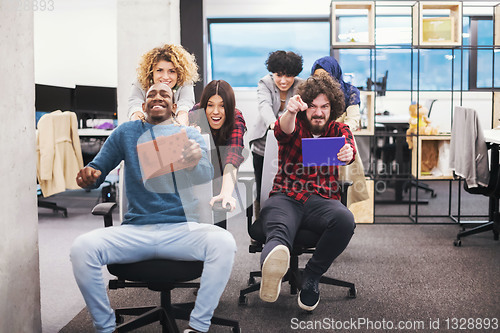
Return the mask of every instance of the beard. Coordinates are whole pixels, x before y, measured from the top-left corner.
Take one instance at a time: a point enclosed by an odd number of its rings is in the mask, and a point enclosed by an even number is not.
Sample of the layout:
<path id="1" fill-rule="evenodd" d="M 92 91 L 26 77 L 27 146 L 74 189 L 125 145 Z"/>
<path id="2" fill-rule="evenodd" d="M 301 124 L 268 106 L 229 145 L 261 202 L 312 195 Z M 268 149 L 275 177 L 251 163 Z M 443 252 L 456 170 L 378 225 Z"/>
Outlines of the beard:
<path id="1" fill-rule="evenodd" d="M 325 129 L 328 125 L 330 121 L 322 117 L 320 118 L 314 117 L 309 121 L 307 121 L 308 126 L 310 131 L 313 135 L 322 135 Z M 314 125 L 310 122 L 315 119 L 321 119 L 325 120 L 325 123 L 320 125 L 319 124 L 315 125 Z"/>

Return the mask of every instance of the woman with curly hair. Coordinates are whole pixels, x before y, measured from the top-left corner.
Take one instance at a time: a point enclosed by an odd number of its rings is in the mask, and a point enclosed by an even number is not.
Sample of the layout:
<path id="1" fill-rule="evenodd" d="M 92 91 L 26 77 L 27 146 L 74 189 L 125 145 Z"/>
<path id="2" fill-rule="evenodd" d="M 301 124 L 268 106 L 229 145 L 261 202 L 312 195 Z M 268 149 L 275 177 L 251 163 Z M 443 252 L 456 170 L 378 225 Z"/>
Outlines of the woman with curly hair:
<path id="1" fill-rule="evenodd" d="M 201 127 L 202 132 L 210 133 L 213 137 L 216 148 L 218 163 L 213 163 L 220 166 L 219 170 L 215 170 L 216 175 L 222 175 L 222 183 L 218 185 L 220 188 L 220 193 L 212 198 L 210 205 L 221 200 L 222 208 L 229 204 L 231 212 L 236 206 L 236 202 L 232 195 L 234 190 L 238 167 L 240 166 L 244 159 L 242 154 L 244 146 L 243 137 L 246 130 L 245 122 L 242 113 L 235 106 L 235 97 L 234 92 L 230 84 L 223 80 L 212 80 L 204 89 L 201 96 L 200 103 L 196 104 L 189 114 L 191 122 Z"/>
<path id="2" fill-rule="evenodd" d="M 335 120 L 349 126 L 353 134 L 360 129 L 360 111 L 359 107 L 360 101 L 360 92 L 356 87 L 344 81 L 342 75 L 342 71 L 340 66 L 335 58 L 330 56 L 326 56 L 315 61 L 312 67 L 311 75 L 319 75 L 326 73 L 340 84 L 341 89 L 344 94 L 345 107 L 343 113 Z M 355 159 L 353 163 L 339 168 L 339 178 L 345 180 L 352 180 L 354 185 L 348 190 L 347 202 L 348 206 L 354 203 L 365 200 L 369 198 L 366 182 L 364 168 L 360 154 L 356 154 Z"/>
<path id="3" fill-rule="evenodd" d="M 257 90 L 258 110 L 258 118 L 250 133 L 249 141 L 251 146 L 257 193 L 255 203 L 254 202 L 256 216 L 258 216 L 260 209 L 260 196 L 264 155 L 267 131 L 274 128 L 275 122 L 284 111 L 289 100 L 294 94 L 295 89 L 302 80 L 296 76 L 302 71 L 303 61 L 302 56 L 293 52 L 289 51 L 278 50 L 270 53 L 266 62 L 267 70 L 271 73 L 260 79 Z"/>
<path id="4" fill-rule="evenodd" d="M 198 69 L 194 55 L 187 52 L 181 45 L 170 44 L 166 44 L 160 47 L 157 47 L 145 53 L 142 57 L 137 70 L 137 79 L 132 85 L 131 94 L 129 98 L 129 108 L 128 115 L 130 120 L 144 119 L 144 114 L 142 110 L 142 104 L 145 98 L 145 93 L 153 83 L 165 82 L 174 92 L 174 100 L 177 105 L 176 118 L 178 122 L 184 125 L 188 125 L 188 117 L 187 112 L 192 108 L 195 103 L 194 90 L 193 84 L 199 80 Z"/>

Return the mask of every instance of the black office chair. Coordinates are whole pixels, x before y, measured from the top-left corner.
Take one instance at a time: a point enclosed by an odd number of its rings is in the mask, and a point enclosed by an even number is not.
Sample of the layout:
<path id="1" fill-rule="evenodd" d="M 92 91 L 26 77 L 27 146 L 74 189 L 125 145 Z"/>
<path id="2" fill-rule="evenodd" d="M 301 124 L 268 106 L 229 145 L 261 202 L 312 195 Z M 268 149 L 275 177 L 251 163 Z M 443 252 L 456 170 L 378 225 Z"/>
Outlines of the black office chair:
<path id="1" fill-rule="evenodd" d="M 178 333 L 179 329 L 175 320 L 179 319 L 188 321 L 195 302 L 172 304 L 171 291 L 177 288 L 199 288 L 199 282 L 192 282 L 202 276 L 203 262 L 199 261 L 181 261 L 165 259 L 156 259 L 126 264 L 113 264 L 107 266 L 108 271 L 117 278 L 109 281 L 109 290 L 131 287 L 135 288 L 140 287 L 160 292 L 160 305 L 129 308 L 119 308 L 115 310 L 118 332 L 127 332 L 150 324 L 159 321 L 162 327 L 162 333 Z M 113 222 L 112 214 L 117 205 L 114 201 L 97 204 L 92 211 L 93 215 L 103 216 L 105 227 L 112 226 Z M 236 333 L 241 331 L 237 321 L 222 318 L 214 316 L 211 321 L 212 324 L 232 327 L 232 332 Z M 124 323 L 124 316 L 136 316 L 136 318 Z M 224 209 L 218 208 L 219 212 Z"/>
<path id="2" fill-rule="evenodd" d="M 301 285 L 301 280 L 303 269 L 299 268 L 298 262 L 299 256 L 306 253 L 310 254 L 314 252 L 317 243 L 321 235 L 306 229 L 299 229 L 295 239 L 293 247 L 290 253 L 290 266 L 288 271 L 283 278 L 282 282 L 289 281 L 291 294 L 296 294 Z M 249 247 L 249 253 L 261 253 L 266 239 L 263 229 L 262 222 L 260 219 L 253 221 L 253 187 L 254 179 L 251 177 L 243 177 L 238 180 L 246 185 L 246 194 L 247 208 L 246 212 L 247 220 L 247 227 L 251 240 Z M 266 143 L 266 150 L 264 158 L 264 164 L 262 188 L 261 193 L 267 193 L 269 185 L 274 177 L 277 164 L 271 161 L 277 157 L 277 143 L 273 132 L 268 132 Z M 256 291 L 260 289 L 260 280 L 258 283 L 255 278 L 262 277 L 262 271 L 253 271 L 249 273 L 248 287 L 240 290 L 239 301 L 240 305 L 247 305 L 247 294 Z M 344 287 L 349 288 L 347 297 L 356 298 L 356 289 L 353 283 L 322 276 L 319 283 Z M 352 181 L 340 182 L 341 198 L 341 202 L 345 205 L 347 201 L 347 188 L 352 185 Z M 261 201 L 265 200 L 268 195 L 261 195 Z"/>
<path id="3" fill-rule="evenodd" d="M 489 197 L 489 208 L 488 221 L 467 231 L 464 226 L 462 231 L 457 234 L 457 238 L 453 241 L 455 246 L 462 246 L 461 238 L 472 235 L 488 231 L 493 231 L 494 240 L 499 240 L 500 224 L 500 216 L 498 210 L 499 205 L 498 201 L 500 197 L 500 179 L 499 156 L 498 147 L 494 147 L 491 151 L 491 164 L 492 168 L 490 171 L 490 178 L 488 186 L 480 186 L 473 188 L 469 188 L 464 180 L 464 190 L 469 193 L 474 194 L 480 194 Z M 489 145 L 490 149 L 493 145 Z"/>
<path id="4" fill-rule="evenodd" d="M 476 222 L 472 224 L 477 226 L 469 230 L 465 230 L 467 222 L 462 223 L 463 230 L 457 234 L 457 238 L 453 241 L 455 246 L 461 246 L 463 237 L 489 231 L 493 231 L 493 239 L 499 241 L 500 225 L 499 200 L 500 198 L 500 185 L 499 144 L 486 144 L 490 151 L 490 165 L 488 186 L 483 186 L 479 185 L 476 187 L 470 188 L 464 180 L 464 189 L 467 193 L 484 195 L 489 197 L 489 209 L 488 220 L 478 226 Z M 455 107 L 454 118 L 454 125 L 458 122 L 464 122 L 470 126 L 477 126 L 481 130 L 479 124 L 475 124 L 471 121 L 472 117 L 476 112 L 476 110 L 459 107 Z M 471 133 L 457 133 L 452 127 L 451 145 L 453 150 L 454 145 L 459 151 L 468 150 L 463 145 L 464 141 L 458 141 L 460 137 L 469 135 Z M 475 140 L 481 140 L 480 135 Z M 470 139 L 465 142 L 473 143 Z M 483 137 L 482 141 L 486 145 Z M 476 113 L 475 119 L 478 118 Z M 458 178 L 455 174 L 455 178 Z"/>
<path id="5" fill-rule="evenodd" d="M 38 207 L 50 209 L 55 213 L 56 213 L 61 210 L 63 217 L 68 217 L 68 213 L 66 207 L 59 206 L 56 202 L 51 201 L 47 201 L 43 199 L 41 199 L 42 195 L 41 191 L 38 187 L 37 192 L 37 203 Z"/>
<path id="6" fill-rule="evenodd" d="M 199 288 L 200 283 L 192 281 L 201 277 L 203 266 L 203 261 L 183 261 L 164 259 L 157 259 L 125 264 L 112 264 L 107 266 L 108 271 L 117 278 L 109 281 L 109 289 L 133 287 L 147 288 L 151 290 L 160 292 L 160 305 L 154 306 L 115 309 L 118 332 L 127 332 L 158 321 L 161 323 L 163 333 L 178 333 L 179 329 L 175 320 L 189 320 L 190 314 L 194 306 L 194 302 L 173 304 L 171 300 L 171 290 L 178 288 Z M 219 219 L 221 215 L 225 216 L 227 209 L 221 207 L 220 202 L 213 207 L 213 211 L 209 207 L 208 202 L 212 197 L 212 182 L 206 184 L 196 185 L 193 193 L 200 201 L 199 207 L 200 220 L 204 221 L 210 219 L 220 227 L 225 227 L 227 221 Z M 105 228 L 113 224 L 112 212 L 118 205 L 113 202 L 106 202 L 96 205 L 92 211 L 93 215 L 103 216 Z M 213 316 L 211 322 L 212 324 L 232 327 L 232 332 L 241 332 L 238 321 L 231 320 Z M 121 206 L 126 207 L 126 197 L 121 194 L 120 201 Z M 136 318 L 124 323 L 124 316 L 136 316 Z M 210 145 L 208 135 L 203 135 L 209 149 Z M 125 193 L 123 180 L 119 194 Z M 122 177 L 125 171 L 121 169 Z"/>

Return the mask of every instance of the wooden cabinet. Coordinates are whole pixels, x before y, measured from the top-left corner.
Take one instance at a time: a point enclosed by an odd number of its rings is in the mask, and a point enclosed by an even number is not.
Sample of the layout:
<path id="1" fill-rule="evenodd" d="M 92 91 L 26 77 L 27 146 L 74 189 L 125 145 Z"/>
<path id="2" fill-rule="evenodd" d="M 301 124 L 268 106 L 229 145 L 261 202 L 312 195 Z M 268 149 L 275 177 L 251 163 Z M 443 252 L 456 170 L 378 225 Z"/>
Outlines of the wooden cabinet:
<path id="1" fill-rule="evenodd" d="M 499 4 L 495 6 L 494 13 L 494 45 L 496 46 L 500 46 L 500 4 Z"/>
<path id="2" fill-rule="evenodd" d="M 373 1 L 335 1 L 331 3 L 331 45 L 338 47 L 365 47 L 374 45 L 375 6 Z M 341 34 L 335 20 L 339 14 L 344 15 L 353 15 L 366 17 L 366 25 L 358 27 L 358 31 L 351 31 Z"/>
<path id="3" fill-rule="evenodd" d="M 450 135 L 430 135 L 428 136 L 422 135 L 412 137 L 413 142 L 412 157 L 412 175 L 416 178 L 421 180 L 432 179 L 453 179 L 453 175 L 451 170 L 449 167 L 449 145 L 451 137 Z"/>
<path id="4" fill-rule="evenodd" d="M 495 128 L 500 127 L 500 92 L 494 92 L 493 95 L 493 115 L 492 128 Z"/>
<path id="5" fill-rule="evenodd" d="M 371 91 L 361 91 L 360 93 L 361 105 L 360 109 L 361 117 L 361 129 L 352 133 L 356 136 L 370 136 L 374 135 L 374 103 L 375 93 Z"/>
<path id="6" fill-rule="evenodd" d="M 431 47 L 444 47 L 461 46 L 462 42 L 462 3 L 450 1 L 421 1 L 412 6 L 412 20 L 413 24 L 412 29 L 414 46 Z"/>

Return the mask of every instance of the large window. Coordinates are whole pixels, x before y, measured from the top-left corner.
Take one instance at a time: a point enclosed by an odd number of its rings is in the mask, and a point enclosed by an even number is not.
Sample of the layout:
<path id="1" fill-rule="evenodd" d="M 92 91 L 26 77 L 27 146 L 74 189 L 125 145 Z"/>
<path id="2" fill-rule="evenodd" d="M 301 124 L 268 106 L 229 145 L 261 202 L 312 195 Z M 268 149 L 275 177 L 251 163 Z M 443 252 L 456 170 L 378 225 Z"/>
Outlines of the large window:
<path id="1" fill-rule="evenodd" d="M 493 21 L 491 17 L 474 17 L 464 16 L 463 21 L 463 49 L 412 49 L 411 15 L 378 15 L 376 19 L 376 49 L 334 49 L 334 56 L 339 60 L 344 74 L 344 79 L 359 87 L 366 87 L 368 79 L 379 80 L 388 72 L 387 90 L 460 90 L 491 89 L 493 83 L 496 88 L 500 87 L 500 50 L 492 50 L 483 46 L 493 44 Z M 277 50 L 290 50 L 301 54 L 304 59 L 304 69 L 299 76 L 305 78 L 310 75 L 311 66 L 316 59 L 330 54 L 330 26 L 327 17 L 314 19 L 209 19 L 208 79 L 225 79 L 234 87 L 255 87 L 259 79 L 267 73 L 265 62 L 270 52 Z M 347 35 L 355 33 L 363 34 L 359 27 L 365 26 L 366 17 L 348 16 L 337 16 L 339 31 Z M 495 73 L 492 72 L 493 59 L 495 64 Z M 375 55 L 377 62 L 372 62 Z"/>
<path id="2" fill-rule="evenodd" d="M 234 87 L 255 87 L 261 77 L 268 73 L 265 62 L 270 52 L 280 50 L 293 51 L 302 55 L 304 59 L 304 69 L 299 76 L 305 78 L 309 76 L 313 62 L 317 59 L 330 54 L 330 28 L 327 17 L 323 19 L 291 20 L 261 20 L 255 19 L 237 20 L 213 19 L 209 20 L 209 54 L 208 61 L 209 79 L 224 79 Z"/>
<path id="3" fill-rule="evenodd" d="M 493 45 L 493 21 L 491 18 L 479 17 L 470 17 L 470 38 L 471 42 L 470 71 L 470 78 L 469 83 L 471 89 L 491 89 L 493 85 L 496 89 L 500 87 L 500 79 L 499 75 L 500 71 L 500 49 L 492 50 L 491 47 L 484 47 L 487 45 Z M 496 74 L 493 76 L 493 61 L 494 61 Z"/>

